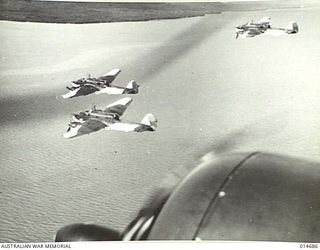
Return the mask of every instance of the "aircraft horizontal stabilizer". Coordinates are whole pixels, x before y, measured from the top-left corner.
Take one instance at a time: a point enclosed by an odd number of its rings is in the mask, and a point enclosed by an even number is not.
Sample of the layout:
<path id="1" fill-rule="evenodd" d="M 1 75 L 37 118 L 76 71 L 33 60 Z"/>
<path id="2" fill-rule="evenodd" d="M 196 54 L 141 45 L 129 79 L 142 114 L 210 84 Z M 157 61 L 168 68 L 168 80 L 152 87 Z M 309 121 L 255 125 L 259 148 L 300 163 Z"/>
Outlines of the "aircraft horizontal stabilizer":
<path id="1" fill-rule="evenodd" d="M 298 25 L 296 22 L 292 22 L 290 23 L 289 23 L 286 29 L 286 33 L 290 33 L 288 34 L 294 33 L 298 33 L 299 30 Z"/>

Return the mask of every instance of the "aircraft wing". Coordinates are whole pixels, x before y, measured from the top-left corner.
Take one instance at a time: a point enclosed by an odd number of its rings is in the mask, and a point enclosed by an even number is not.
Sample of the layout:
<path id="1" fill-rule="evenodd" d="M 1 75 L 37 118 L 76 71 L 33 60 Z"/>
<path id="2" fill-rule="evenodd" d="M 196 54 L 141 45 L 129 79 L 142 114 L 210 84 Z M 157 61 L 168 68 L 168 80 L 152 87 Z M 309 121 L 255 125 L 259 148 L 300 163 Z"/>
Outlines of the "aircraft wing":
<path id="1" fill-rule="evenodd" d="M 257 28 L 253 29 L 250 29 L 245 33 L 249 36 L 254 36 L 259 35 L 265 32 L 263 31 L 265 30 L 255 29 Z"/>
<path id="2" fill-rule="evenodd" d="M 125 97 L 107 106 L 107 107 L 104 111 L 107 113 L 115 113 L 119 115 L 120 116 L 122 116 L 125 111 L 132 101 L 132 98 L 128 97 Z"/>
<path id="3" fill-rule="evenodd" d="M 88 120 L 81 124 L 81 126 L 78 131 L 82 134 L 88 134 L 94 132 L 95 132 L 106 127 L 107 127 L 107 125 L 101 121 L 97 119 L 88 119 Z"/>
<path id="4" fill-rule="evenodd" d="M 70 98 L 78 96 L 83 96 L 91 94 L 99 90 L 100 89 L 95 86 L 90 84 L 86 84 L 84 85 L 83 85 L 70 91 L 70 92 L 64 95 L 61 96 L 64 98 Z"/>
<path id="5" fill-rule="evenodd" d="M 98 119 L 94 118 L 91 118 L 82 123 L 80 122 L 72 122 L 69 126 L 66 132 L 63 136 L 65 137 L 63 138 L 71 138 L 88 134 L 92 133 L 107 127 L 108 125 L 110 125 L 105 122 L 103 122 Z"/>
<path id="6" fill-rule="evenodd" d="M 99 77 L 99 80 L 102 80 L 106 82 L 106 84 L 109 84 L 113 82 L 113 81 L 118 75 L 121 71 L 120 69 L 114 69 L 110 71 L 103 76 Z"/>

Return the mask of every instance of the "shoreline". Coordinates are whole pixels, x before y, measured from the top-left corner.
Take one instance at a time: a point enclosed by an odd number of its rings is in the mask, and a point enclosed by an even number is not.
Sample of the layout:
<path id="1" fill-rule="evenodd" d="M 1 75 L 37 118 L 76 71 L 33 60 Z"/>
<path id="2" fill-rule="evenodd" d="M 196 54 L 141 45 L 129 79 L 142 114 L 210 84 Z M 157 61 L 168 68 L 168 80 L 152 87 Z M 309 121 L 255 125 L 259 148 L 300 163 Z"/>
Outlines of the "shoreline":
<path id="1" fill-rule="evenodd" d="M 293 0 L 285 1 L 239 2 L 230 2 L 228 3 L 214 2 L 161 3 L 117 3 L 95 2 L 46 2 L 29 0 L 29 1 L 18 0 L 14 1 L 5 0 L 0 2 L 0 21 L 33 22 L 37 23 L 76 24 L 104 23 L 123 22 L 134 22 L 171 19 L 177 19 L 204 16 L 210 14 L 220 14 L 224 12 L 245 11 L 261 11 L 270 9 L 301 8 L 301 1 L 295 1 Z M 303 1 L 304 7 L 318 6 L 316 2 L 310 1 Z"/>

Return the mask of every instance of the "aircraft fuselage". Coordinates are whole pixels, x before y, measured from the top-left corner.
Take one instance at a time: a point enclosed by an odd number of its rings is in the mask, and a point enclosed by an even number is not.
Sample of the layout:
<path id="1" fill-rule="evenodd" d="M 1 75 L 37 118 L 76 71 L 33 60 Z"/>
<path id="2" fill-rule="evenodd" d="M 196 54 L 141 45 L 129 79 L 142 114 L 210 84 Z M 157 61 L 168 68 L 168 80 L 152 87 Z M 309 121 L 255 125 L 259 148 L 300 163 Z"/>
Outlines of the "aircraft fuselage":
<path id="1" fill-rule="evenodd" d="M 115 123 L 116 121 L 120 121 L 120 118 L 118 114 L 114 113 L 105 113 L 104 111 L 100 110 L 96 110 L 92 111 L 87 111 L 78 113 L 73 115 L 73 120 L 80 122 L 82 122 L 86 121 L 91 118 L 95 118 L 101 120 L 105 122 L 111 123 Z"/>
<path id="2" fill-rule="evenodd" d="M 253 24 L 246 24 L 238 26 L 235 28 L 245 31 L 255 29 L 262 31 L 266 30 L 270 28 L 270 24 L 258 24 L 260 23 L 255 24 L 251 23 Z"/>

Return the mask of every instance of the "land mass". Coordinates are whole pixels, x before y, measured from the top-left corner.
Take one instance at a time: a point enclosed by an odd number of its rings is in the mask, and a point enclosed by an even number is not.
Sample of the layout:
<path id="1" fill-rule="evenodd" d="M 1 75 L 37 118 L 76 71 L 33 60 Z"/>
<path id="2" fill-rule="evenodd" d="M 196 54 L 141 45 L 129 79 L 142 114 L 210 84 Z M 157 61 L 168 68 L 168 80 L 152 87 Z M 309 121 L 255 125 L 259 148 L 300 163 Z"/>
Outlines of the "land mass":
<path id="1" fill-rule="evenodd" d="M 65 2 L 22 0 L 17 0 L 13 1 L 7 0 L 0 0 L 0 20 L 11 21 L 57 23 L 90 23 L 113 22 L 138 21 L 142 21 L 162 19 L 172 19 L 188 17 L 200 16 L 208 14 L 218 14 L 227 11 L 252 11 L 282 8 L 299 8 L 303 5 L 316 5 L 315 1 L 297 1 L 293 0 L 285 1 L 241 2 L 219 3 L 221 2 L 189 3 L 117 3 L 95 2 Z"/>

